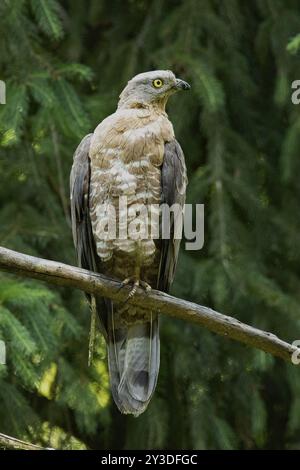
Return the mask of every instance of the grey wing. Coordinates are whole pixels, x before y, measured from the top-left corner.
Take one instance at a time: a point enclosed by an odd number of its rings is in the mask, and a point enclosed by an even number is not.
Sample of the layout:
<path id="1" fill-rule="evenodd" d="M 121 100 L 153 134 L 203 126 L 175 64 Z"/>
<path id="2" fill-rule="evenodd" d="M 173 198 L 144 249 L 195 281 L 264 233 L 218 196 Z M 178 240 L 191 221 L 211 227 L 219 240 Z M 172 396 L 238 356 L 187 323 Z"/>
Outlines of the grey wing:
<path id="1" fill-rule="evenodd" d="M 183 152 L 178 142 L 175 140 L 165 144 L 165 150 L 163 163 L 161 169 L 161 179 L 162 193 L 161 202 L 166 204 L 170 207 L 174 204 L 178 204 L 183 209 L 185 202 L 187 179 L 185 161 Z M 174 230 L 179 216 L 174 215 L 171 211 L 170 226 L 170 239 L 160 239 L 160 243 L 161 255 L 157 288 L 168 293 L 174 278 L 181 240 L 174 237 Z M 160 223 L 163 227 L 164 220 Z M 162 219 L 165 217 L 162 212 Z"/>
<path id="2" fill-rule="evenodd" d="M 93 134 L 88 134 L 81 142 L 75 152 L 70 178 L 70 191 L 72 227 L 73 239 L 77 255 L 77 262 L 80 267 L 96 272 L 99 271 L 100 261 L 96 252 L 89 211 L 90 164 L 89 153 L 91 139 Z M 105 337 L 107 336 L 106 330 L 107 318 L 107 300 L 97 296 L 96 301 L 97 311 L 100 322 L 100 327 L 102 332 Z M 87 295 L 89 301 L 91 300 L 89 295 Z"/>
<path id="3" fill-rule="evenodd" d="M 89 151 L 92 134 L 88 134 L 81 142 L 75 152 L 70 178 L 70 189 L 71 213 L 73 240 L 77 254 L 77 259 L 79 266 L 85 269 L 96 271 L 96 254 L 95 250 L 89 211 L 89 196 L 90 170 Z"/>

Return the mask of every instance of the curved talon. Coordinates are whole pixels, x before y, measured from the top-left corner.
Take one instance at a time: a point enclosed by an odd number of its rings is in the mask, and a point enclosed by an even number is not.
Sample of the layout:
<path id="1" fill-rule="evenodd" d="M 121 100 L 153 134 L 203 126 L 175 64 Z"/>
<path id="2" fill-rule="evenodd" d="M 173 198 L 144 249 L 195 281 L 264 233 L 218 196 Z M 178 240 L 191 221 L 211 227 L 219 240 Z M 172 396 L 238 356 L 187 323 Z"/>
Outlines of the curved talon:
<path id="1" fill-rule="evenodd" d="M 128 277 L 129 278 L 127 278 L 122 281 L 120 286 L 118 290 L 119 291 L 133 281 L 132 280 L 132 279 Z"/>
<path id="2" fill-rule="evenodd" d="M 152 289 L 151 285 L 144 281 L 140 281 L 140 287 L 144 288 L 146 292 L 150 292 Z"/>
<path id="3" fill-rule="evenodd" d="M 148 292 L 152 289 L 150 285 L 146 282 L 135 278 L 132 278 L 128 277 L 122 281 L 121 285 L 119 288 L 120 291 L 121 289 L 129 284 L 133 284 L 132 288 L 129 293 L 124 303 L 125 304 L 134 296 L 136 292 L 138 287 L 144 288 L 143 289 L 147 292 Z"/>

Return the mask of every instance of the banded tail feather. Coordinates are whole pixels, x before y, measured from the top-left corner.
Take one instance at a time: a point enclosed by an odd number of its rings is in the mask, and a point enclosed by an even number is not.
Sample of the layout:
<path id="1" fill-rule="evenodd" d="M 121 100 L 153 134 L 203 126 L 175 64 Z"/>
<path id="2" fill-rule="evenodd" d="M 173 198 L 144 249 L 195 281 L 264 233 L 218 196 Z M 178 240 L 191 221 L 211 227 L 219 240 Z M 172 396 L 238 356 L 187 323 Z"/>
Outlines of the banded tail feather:
<path id="1" fill-rule="evenodd" d="M 108 361 L 110 380 L 113 397 L 120 411 L 125 414 L 132 414 L 137 417 L 144 411 L 150 401 L 155 389 L 159 372 L 160 356 L 159 323 L 158 316 L 151 313 L 149 321 L 141 323 L 137 323 L 124 327 L 116 326 L 116 315 L 113 304 L 111 302 L 111 311 L 108 317 Z"/>

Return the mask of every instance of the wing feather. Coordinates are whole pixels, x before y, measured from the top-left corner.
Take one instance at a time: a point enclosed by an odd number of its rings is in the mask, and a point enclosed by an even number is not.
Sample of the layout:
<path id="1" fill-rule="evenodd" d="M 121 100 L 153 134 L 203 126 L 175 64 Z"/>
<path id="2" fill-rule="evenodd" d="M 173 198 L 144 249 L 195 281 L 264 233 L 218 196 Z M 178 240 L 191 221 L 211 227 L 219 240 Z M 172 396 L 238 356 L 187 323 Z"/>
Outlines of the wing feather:
<path id="1" fill-rule="evenodd" d="M 70 177 L 70 185 L 71 215 L 73 239 L 77 255 L 77 260 L 80 267 L 91 270 L 96 270 L 96 265 L 95 250 L 91 226 L 89 211 L 89 191 L 90 173 L 89 150 L 92 134 L 88 134 L 81 142 L 75 152 L 73 164 Z"/>
<path id="2" fill-rule="evenodd" d="M 178 142 L 174 140 L 165 144 L 165 150 L 163 164 L 161 168 L 161 181 L 162 191 L 161 202 L 166 204 L 170 207 L 174 204 L 178 204 L 183 209 L 185 201 L 186 188 L 187 182 L 185 161 L 183 152 Z M 157 289 L 168 292 L 173 281 L 178 257 L 181 240 L 174 237 L 175 218 L 173 212 L 171 212 L 170 229 L 170 239 L 164 239 L 160 241 L 161 255 Z"/>
<path id="3" fill-rule="evenodd" d="M 97 272 L 100 266 L 100 260 L 97 254 L 95 246 L 90 217 L 89 202 L 90 174 L 90 165 L 89 152 L 91 140 L 93 134 L 88 134 L 81 142 L 75 152 L 70 178 L 70 190 L 71 210 L 72 230 L 74 243 L 77 255 L 77 261 L 79 266 L 85 269 Z M 97 312 L 99 317 L 101 330 L 105 337 L 107 337 L 107 311 L 109 307 L 109 300 L 97 296 L 96 299 Z M 91 296 L 87 295 L 89 301 Z"/>

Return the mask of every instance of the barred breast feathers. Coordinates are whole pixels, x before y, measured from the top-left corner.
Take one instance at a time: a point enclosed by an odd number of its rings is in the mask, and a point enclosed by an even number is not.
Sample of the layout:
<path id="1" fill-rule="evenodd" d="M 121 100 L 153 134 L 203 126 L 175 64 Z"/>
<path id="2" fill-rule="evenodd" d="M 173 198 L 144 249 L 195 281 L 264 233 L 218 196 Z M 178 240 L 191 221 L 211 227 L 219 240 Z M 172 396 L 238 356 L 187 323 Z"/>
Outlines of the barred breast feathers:
<path id="1" fill-rule="evenodd" d="M 126 196 L 128 205 L 133 209 L 136 204 L 159 204 L 161 192 L 160 170 L 163 160 L 165 142 L 174 139 L 173 127 L 166 114 L 156 109 L 129 109 L 119 109 L 99 124 L 95 131 L 92 139 L 90 151 L 91 167 L 90 198 L 90 209 L 92 225 L 98 254 L 104 262 L 111 258 L 115 249 L 130 253 L 134 252 L 136 244 L 133 240 L 103 240 L 100 235 L 100 223 L 103 228 L 103 214 L 99 213 L 100 208 L 105 210 L 105 205 L 111 204 L 115 207 L 118 221 L 118 202 L 120 196 Z M 141 243 L 146 264 L 154 257 L 156 247 L 153 240 L 146 240 Z"/>

